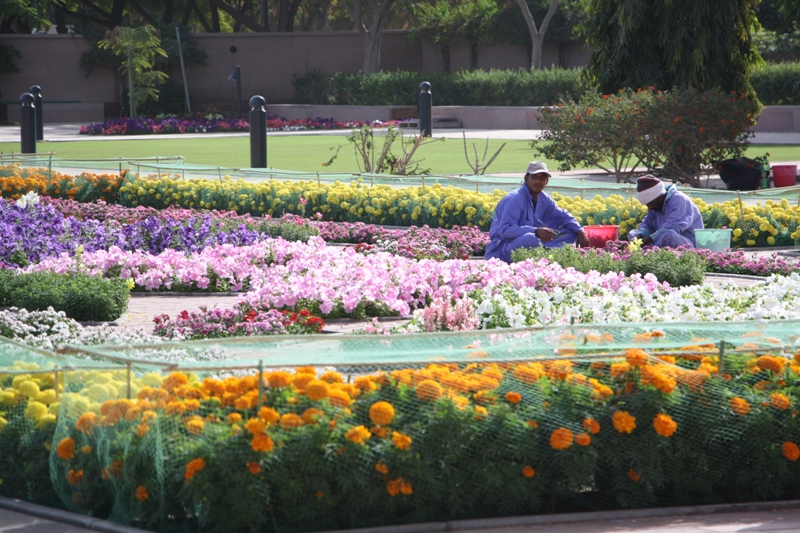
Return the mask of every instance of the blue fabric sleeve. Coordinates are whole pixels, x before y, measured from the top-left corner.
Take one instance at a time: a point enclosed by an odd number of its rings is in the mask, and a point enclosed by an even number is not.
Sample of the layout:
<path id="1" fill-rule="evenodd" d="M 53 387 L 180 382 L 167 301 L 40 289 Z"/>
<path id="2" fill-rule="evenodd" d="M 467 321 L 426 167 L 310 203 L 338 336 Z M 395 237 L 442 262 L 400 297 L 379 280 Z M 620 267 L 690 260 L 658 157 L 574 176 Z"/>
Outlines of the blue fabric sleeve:
<path id="1" fill-rule="evenodd" d="M 659 229 L 651 234 L 654 239 L 667 230 L 673 230 L 680 234 L 691 227 L 694 219 L 694 214 L 693 205 L 690 199 L 683 195 L 676 194 L 666 201 L 662 210 L 663 218 Z"/>
<path id="2" fill-rule="evenodd" d="M 505 241 L 511 241 L 525 234 L 534 232 L 537 228 L 531 225 L 523 224 L 526 220 L 525 213 L 528 212 L 532 213 L 532 207 L 530 203 L 530 197 L 522 192 L 518 193 L 504 206 L 505 208 L 500 218 L 498 230 L 500 237 Z"/>

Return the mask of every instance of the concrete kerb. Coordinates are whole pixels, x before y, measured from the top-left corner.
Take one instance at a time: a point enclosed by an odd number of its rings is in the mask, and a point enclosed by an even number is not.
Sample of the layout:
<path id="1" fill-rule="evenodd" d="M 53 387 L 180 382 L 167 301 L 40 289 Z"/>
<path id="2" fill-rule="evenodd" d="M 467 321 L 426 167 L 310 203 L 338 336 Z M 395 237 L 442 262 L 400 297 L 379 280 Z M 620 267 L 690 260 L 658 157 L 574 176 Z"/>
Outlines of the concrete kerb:
<path id="1" fill-rule="evenodd" d="M 82 515 L 64 510 L 51 508 L 41 505 L 0 496 L 0 508 L 51 521 L 75 526 L 104 533 L 147 533 L 144 530 L 123 525 L 89 516 Z"/>
<path id="2" fill-rule="evenodd" d="M 505 528 L 573 523 L 600 522 L 634 519 L 692 516 L 744 512 L 767 512 L 800 509 L 800 500 L 790 500 L 788 501 L 747 503 L 737 504 L 724 504 L 701 506 L 690 506 L 628 510 L 570 513 L 547 515 L 522 516 L 488 519 L 462 520 L 355 529 L 346 530 L 350 533 L 425 533 L 484 530 L 501 530 Z M 322 533 L 335 533 L 334 530 Z"/>

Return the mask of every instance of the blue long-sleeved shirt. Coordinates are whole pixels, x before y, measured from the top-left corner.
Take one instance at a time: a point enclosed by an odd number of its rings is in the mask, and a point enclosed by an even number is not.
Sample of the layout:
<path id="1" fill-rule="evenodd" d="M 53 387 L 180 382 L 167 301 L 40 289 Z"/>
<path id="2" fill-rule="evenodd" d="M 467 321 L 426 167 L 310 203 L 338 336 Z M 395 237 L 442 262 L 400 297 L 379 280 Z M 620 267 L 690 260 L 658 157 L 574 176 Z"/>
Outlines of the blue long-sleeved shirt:
<path id="1" fill-rule="evenodd" d="M 702 217 L 697 207 L 688 196 L 676 189 L 674 185 L 669 185 L 667 189 L 666 197 L 661 211 L 649 210 L 638 229 L 631 232 L 631 237 L 645 238 L 650 235 L 655 241 L 665 230 L 672 230 L 689 240 L 696 246 L 696 240 L 694 230 L 704 228 Z"/>

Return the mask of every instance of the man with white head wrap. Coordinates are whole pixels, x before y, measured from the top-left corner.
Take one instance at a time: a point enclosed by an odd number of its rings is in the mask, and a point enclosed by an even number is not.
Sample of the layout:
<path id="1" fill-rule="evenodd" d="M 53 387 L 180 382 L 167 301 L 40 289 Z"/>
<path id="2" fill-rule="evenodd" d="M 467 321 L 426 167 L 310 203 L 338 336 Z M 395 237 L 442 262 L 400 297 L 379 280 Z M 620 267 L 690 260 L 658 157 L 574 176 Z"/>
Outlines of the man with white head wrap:
<path id="1" fill-rule="evenodd" d="M 498 202 L 490 229 L 490 241 L 485 254 L 486 259 L 497 258 L 510 263 L 513 250 L 520 248 L 532 248 L 541 246 L 552 248 L 576 243 L 580 246 L 589 246 L 589 241 L 580 224 L 571 213 L 559 207 L 543 190 L 549 181 L 550 174 L 545 163 L 533 160 L 527 167 L 522 187 L 510 192 Z"/>
<path id="2" fill-rule="evenodd" d="M 674 185 L 664 186 L 662 181 L 651 175 L 644 175 L 637 180 L 637 191 L 636 195 L 639 202 L 648 207 L 648 213 L 638 228 L 628 233 L 629 240 L 636 238 L 642 239 L 642 244 L 663 247 L 696 246 L 695 230 L 704 228 L 702 217 L 697 207 L 687 195 L 678 191 Z"/>

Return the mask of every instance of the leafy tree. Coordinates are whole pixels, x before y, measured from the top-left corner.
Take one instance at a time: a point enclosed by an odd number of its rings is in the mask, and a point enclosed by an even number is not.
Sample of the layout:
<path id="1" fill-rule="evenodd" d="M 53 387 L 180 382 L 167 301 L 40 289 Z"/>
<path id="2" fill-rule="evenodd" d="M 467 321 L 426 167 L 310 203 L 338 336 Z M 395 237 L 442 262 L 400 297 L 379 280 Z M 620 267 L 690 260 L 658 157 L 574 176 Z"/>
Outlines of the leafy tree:
<path id="1" fill-rule="evenodd" d="M 61 3 L 62 0 L 0 0 L 0 33 L 30 33 L 34 30 L 46 30 L 51 24 L 47 16 L 53 7 Z"/>
<path id="2" fill-rule="evenodd" d="M 362 38 L 364 45 L 364 59 L 362 72 L 367 73 L 379 72 L 380 68 L 380 55 L 383 31 L 391 15 L 391 11 L 396 0 L 341 0 L 340 5 L 353 20 L 356 28 Z"/>
<path id="3" fill-rule="evenodd" d="M 167 57 L 166 53 L 160 46 L 161 41 L 158 31 L 151 26 L 145 26 L 134 28 L 120 26 L 106 33 L 105 39 L 98 43 L 100 48 L 110 50 L 119 57 L 123 57 L 124 61 L 120 69 L 121 75 L 127 76 L 130 112 L 130 117 L 137 117 L 136 106 L 149 98 L 158 99 L 159 90 L 154 86 L 165 81 L 168 77 L 166 73 L 156 70 L 154 64 L 157 56 Z"/>
<path id="4" fill-rule="evenodd" d="M 612 93 L 622 88 L 637 88 L 651 86 L 661 89 L 676 87 L 688 87 L 700 90 L 720 89 L 753 96 L 754 92 L 749 80 L 750 72 L 761 60 L 753 42 L 752 31 L 757 23 L 754 9 L 760 0 L 655 0 L 644 2 L 632 2 L 628 0 L 591 0 L 588 19 L 582 26 L 588 44 L 593 50 L 587 69 L 587 76 L 605 93 Z"/>

